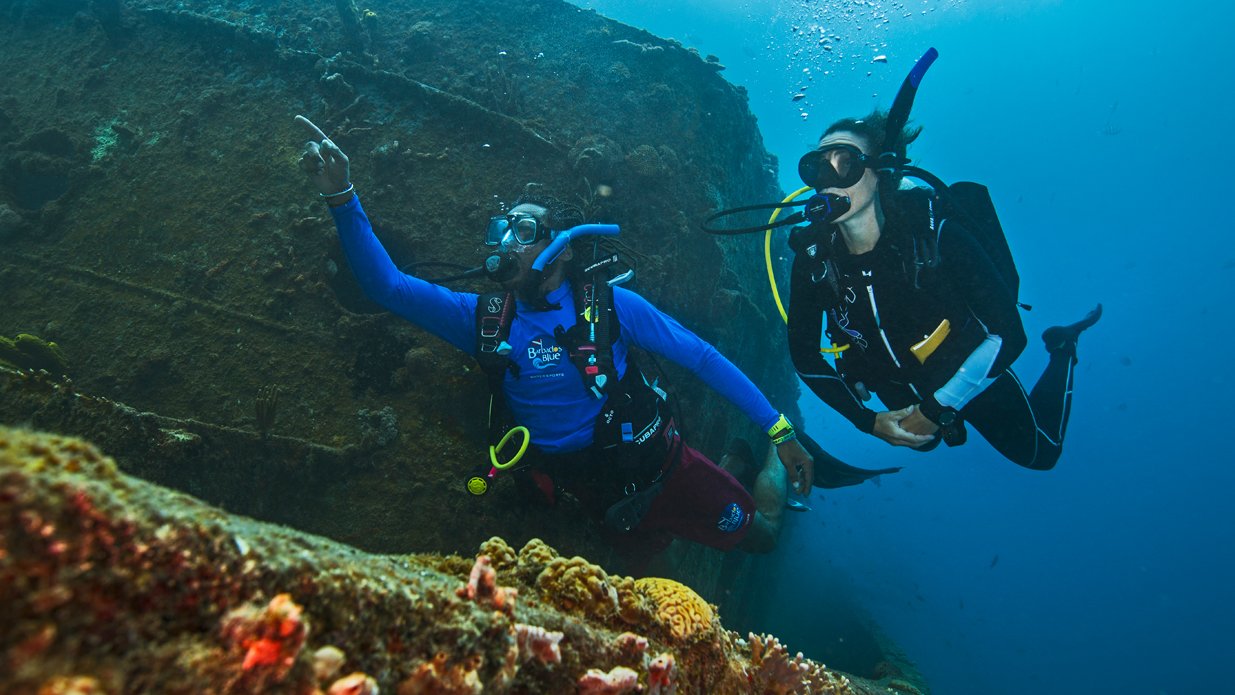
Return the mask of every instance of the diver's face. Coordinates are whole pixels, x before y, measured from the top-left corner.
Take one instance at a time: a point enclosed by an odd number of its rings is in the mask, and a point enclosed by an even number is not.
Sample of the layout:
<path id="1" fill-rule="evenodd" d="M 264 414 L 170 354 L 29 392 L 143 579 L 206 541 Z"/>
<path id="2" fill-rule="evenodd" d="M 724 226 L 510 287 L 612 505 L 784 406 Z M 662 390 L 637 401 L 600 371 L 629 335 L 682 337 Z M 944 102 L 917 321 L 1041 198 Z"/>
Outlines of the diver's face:
<path id="1" fill-rule="evenodd" d="M 835 221 L 839 223 L 855 218 L 865 210 L 869 209 L 878 202 L 878 181 L 875 172 L 866 167 L 861 178 L 853 185 L 846 188 L 828 187 L 819 192 L 846 196 L 850 198 L 851 210 Z M 828 135 L 820 140 L 819 145 L 820 150 L 835 145 L 849 145 L 857 148 L 864 154 L 872 156 L 870 145 L 865 137 L 849 131 L 838 131 Z M 843 156 L 840 150 L 824 154 L 831 159 L 830 163 L 835 167 L 841 163 L 835 159 Z"/>
<path id="2" fill-rule="evenodd" d="M 502 288 L 531 294 L 541 288 L 525 288 L 533 263 L 552 241 L 546 237 L 526 245 L 515 242 L 503 244 L 502 250 L 512 253 L 517 262 L 518 270 L 513 277 L 502 284 Z M 543 207 L 532 204 L 522 204 L 510 209 L 509 214 L 525 214 L 534 217 L 543 225 L 549 212 Z M 571 252 L 568 246 L 561 256 L 544 271 L 545 285 L 549 284 L 563 266 L 563 262 L 571 257 Z"/>

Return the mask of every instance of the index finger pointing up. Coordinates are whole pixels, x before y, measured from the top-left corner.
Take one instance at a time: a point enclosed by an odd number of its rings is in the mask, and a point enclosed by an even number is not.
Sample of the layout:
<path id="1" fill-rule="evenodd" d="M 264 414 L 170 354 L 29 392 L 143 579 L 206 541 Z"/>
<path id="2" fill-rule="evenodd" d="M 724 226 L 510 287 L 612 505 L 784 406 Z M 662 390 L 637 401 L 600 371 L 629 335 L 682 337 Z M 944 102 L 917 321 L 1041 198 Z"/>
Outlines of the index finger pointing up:
<path id="1" fill-rule="evenodd" d="M 320 142 L 329 138 L 313 123 L 308 119 L 301 115 L 295 115 L 295 121 L 301 124 L 313 134 L 313 139 Z"/>

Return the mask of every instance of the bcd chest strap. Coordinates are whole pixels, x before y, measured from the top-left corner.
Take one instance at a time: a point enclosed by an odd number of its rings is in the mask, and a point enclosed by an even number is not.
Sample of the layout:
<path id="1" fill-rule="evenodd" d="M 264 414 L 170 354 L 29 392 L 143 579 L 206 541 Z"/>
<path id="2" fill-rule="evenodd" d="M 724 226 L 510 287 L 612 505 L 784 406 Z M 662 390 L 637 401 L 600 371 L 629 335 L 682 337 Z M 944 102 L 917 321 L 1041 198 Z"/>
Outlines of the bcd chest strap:
<path id="1" fill-rule="evenodd" d="M 612 346 L 621 333 L 613 304 L 613 289 L 607 282 L 607 269 L 619 262 L 618 254 L 611 254 L 585 267 L 582 274 L 585 279 L 572 287 L 577 315 L 575 324 L 569 329 L 558 328 L 554 333 L 558 344 L 567 349 L 570 359 L 580 374 L 587 389 L 597 399 L 602 399 L 617 382 L 617 372 L 613 361 Z"/>

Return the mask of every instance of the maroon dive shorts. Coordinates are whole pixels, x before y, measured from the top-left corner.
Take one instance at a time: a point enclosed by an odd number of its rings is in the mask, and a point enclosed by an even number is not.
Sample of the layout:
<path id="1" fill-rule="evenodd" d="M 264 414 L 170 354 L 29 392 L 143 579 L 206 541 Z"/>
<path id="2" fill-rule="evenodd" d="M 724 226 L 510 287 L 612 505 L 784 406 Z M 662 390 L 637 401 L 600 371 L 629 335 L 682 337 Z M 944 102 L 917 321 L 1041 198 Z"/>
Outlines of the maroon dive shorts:
<path id="1" fill-rule="evenodd" d="M 656 496 L 641 523 L 633 530 L 637 533 L 667 532 L 679 537 L 726 551 L 737 545 L 747 534 L 756 511 L 752 495 L 732 476 L 696 450 L 680 442 L 680 458 L 677 466 L 666 481 L 660 494 Z"/>

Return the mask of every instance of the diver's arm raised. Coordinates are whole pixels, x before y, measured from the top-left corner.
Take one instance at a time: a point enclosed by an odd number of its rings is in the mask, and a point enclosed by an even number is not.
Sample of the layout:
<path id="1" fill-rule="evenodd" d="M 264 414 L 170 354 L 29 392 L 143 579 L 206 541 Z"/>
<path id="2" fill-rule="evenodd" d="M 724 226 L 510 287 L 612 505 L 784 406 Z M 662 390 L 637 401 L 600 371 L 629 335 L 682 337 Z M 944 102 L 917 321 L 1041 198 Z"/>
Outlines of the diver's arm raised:
<path id="1" fill-rule="evenodd" d="M 377 303 L 467 352 L 473 352 L 475 340 L 473 327 L 476 296 L 452 291 L 401 272 L 394 263 L 374 233 L 371 224 L 350 184 L 350 166 L 346 155 L 314 125 L 301 115 L 295 119 L 308 130 L 312 139 L 306 145 L 300 163 L 330 207 L 342 245 L 354 275 L 366 295 Z"/>

